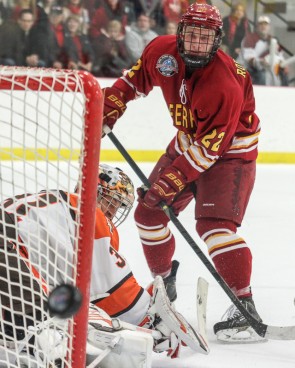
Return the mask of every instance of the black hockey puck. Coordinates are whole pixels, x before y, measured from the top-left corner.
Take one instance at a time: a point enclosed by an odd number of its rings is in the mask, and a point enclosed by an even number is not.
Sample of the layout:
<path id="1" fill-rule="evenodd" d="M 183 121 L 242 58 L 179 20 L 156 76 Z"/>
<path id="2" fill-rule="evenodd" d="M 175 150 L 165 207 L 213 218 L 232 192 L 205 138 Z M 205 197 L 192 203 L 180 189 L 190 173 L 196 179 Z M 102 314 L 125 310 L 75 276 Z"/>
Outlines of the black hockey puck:
<path id="1" fill-rule="evenodd" d="M 56 316 L 60 318 L 69 318 L 73 316 L 73 315 L 77 313 L 82 303 L 82 295 L 80 291 L 77 287 L 67 284 L 62 284 L 53 289 L 48 298 L 48 310 L 52 316 Z"/>

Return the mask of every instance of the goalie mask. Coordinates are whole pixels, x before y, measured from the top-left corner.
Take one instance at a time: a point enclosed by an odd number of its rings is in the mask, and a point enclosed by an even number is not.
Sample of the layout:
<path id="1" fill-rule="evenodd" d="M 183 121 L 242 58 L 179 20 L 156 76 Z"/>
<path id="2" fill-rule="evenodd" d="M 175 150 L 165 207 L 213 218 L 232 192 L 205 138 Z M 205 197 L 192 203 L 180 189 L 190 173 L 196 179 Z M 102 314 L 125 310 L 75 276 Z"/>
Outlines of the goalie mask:
<path id="1" fill-rule="evenodd" d="M 115 226 L 119 226 L 127 217 L 133 205 L 134 199 L 134 187 L 132 182 L 128 176 L 119 168 L 115 168 L 105 164 L 100 164 L 99 167 L 97 194 L 97 201 L 102 211 L 108 219 L 112 220 Z"/>
<path id="2" fill-rule="evenodd" d="M 177 33 L 177 45 L 178 51 L 186 66 L 192 69 L 201 68 L 207 65 L 212 60 L 218 49 L 221 43 L 222 33 L 222 19 L 219 11 L 217 7 L 206 4 L 199 4 L 195 3 L 190 6 L 182 17 L 179 23 Z"/>

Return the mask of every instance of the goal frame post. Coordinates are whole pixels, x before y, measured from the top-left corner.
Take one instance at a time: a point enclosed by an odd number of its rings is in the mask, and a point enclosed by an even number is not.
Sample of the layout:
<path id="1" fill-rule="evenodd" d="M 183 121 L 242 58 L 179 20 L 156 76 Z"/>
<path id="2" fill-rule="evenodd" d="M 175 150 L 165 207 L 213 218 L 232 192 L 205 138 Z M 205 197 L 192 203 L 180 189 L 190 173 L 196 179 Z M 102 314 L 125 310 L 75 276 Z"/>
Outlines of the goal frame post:
<path id="1" fill-rule="evenodd" d="M 84 78 L 84 89 L 86 97 L 85 120 L 85 129 L 88 133 L 84 135 L 84 163 L 82 171 L 81 210 L 80 220 L 78 261 L 78 270 L 83 270 L 83 273 L 78 274 L 76 280 L 76 285 L 82 292 L 83 299 L 81 307 L 74 319 L 73 334 L 72 368 L 79 368 L 84 367 L 86 362 L 86 346 L 88 323 L 88 314 L 90 295 L 90 286 L 93 246 L 94 237 L 95 215 L 97 199 L 97 185 L 99 158 L 102 129 L 103 94 L 97 81 L 91 74 L 84 72 L 78 72 Z M 89 285 L 85 291 L 85 284 Z"/>
<path id="2" fill-rule="evenodd" d="M 64 87 L 54 77 L 56 74 L 65 84 L 69 92 L 82 92 L 85 97 L 84 120 L 84 140 L 81 153 L 83 158 L 80 170 L 81 174 L 80 204 L 79 228 L 76 232 L 79 234 L 78 243 L 77 264 L 76 285 L 80 290 L 82 294 L 82 304 L 78 312 L 73 319 L 73 324 L 68 324 L 71 326 L 72 340 L 70 368 L 81 368 L 86 366 L 86 347 L 88 323 L 88 313 L 90 297 L 90 285 L 92 262 L 92 256 L 94 236 L 95 217 L 97 198 L 97 184 L 99 157 L 101 143 L 103 99 L 103 94 L 97 79 L 91 74 L 85 71 L 61 70 L 41 68 L 11 67 L 6 67 L 0 66 L 0 90 L 26 91 L 28 87 L 30 91 L 44 92 L 53 90 L 60 93 Z M 75 76 L 81 84 L 78 88 L 71 80 L 71 76 Z M 42 86 L 39 81 L 42 77 Z"/>

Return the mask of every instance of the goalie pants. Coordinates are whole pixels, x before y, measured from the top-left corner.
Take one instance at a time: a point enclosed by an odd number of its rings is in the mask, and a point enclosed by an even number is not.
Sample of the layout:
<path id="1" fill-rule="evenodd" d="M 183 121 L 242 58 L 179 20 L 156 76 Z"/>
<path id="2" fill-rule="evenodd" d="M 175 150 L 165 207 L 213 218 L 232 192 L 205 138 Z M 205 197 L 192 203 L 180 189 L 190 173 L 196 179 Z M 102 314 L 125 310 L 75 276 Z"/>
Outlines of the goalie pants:
<path id="1" fill-rule="evenodd" d="M 2 320 L 9 323 L 3 325 L 6 335 L 13 336 L 15 330 L 18 340 L 24 339 L 24 331 L 23 326 L 33 325 L 35 320 L 41 319 L 39 313 L 35 312 L 34 318 L 31 318 L 33 311 L 33 307 L 40 307 L 41 303 L 39 295 L 41 291 L 38 283 L 33 279 L 29 270 L 26 264 L 19 255 L 17 251 L 17 246 L 15 224 L 12 217 L 0 208 L 0 275 L 1 281 L 0 298 L 2 313 Z M 12 293 L 13 298 L 9 297 Z M 11 326 L 16 326 L 15 329 Z M 22 317 L 26 315 L 27 318 Z"/>
<path id="2" fill-rule="evenodd" d="M 244 240 L 236 234 L 236 227 L 241 225 L 255 181 L 256 165 L 255 161 L 245 161 L 241 159 L 219 159 L 211 168 L 201 174 L 198 180 L 188 185 L 173 202 L 172 206 L 175 214 L 178 214 L 186 208 L 194 197 L 196 201 L 195 208 L 196 229 L 199 235 L 207 244 L 209 253 L 218 271 L 228 284 L 238 295 L 245 296 L 251 295 L 250 286 L 250 280 L 252 269 L 252 259 L 251 252 Z M 152 274 L 166 277 L 171 269 L 171 262 L 175 249 L 175 239 L 168 226 L 169 219 L 161 209 L 153 209 L 145 207 L 140 200 L 135 212 L 135 218 L 146 259 Z M 173 162 L 165 153 L 157 163 L 149 178 L 150 183 L 155 181 L 165 168 Z"/>

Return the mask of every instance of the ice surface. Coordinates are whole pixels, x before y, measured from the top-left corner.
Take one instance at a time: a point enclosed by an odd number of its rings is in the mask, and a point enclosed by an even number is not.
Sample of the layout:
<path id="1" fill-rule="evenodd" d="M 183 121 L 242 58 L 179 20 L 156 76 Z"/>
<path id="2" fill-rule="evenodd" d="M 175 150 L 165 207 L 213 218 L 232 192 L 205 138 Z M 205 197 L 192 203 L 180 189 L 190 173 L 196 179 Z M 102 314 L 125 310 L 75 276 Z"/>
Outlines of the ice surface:
<path id="1" fill-rule="evenodd" d="M 275 325 L 295 325 L 295 308 L 293 302 L 295 295 L 295 241 L 294 237 L 295 221 L 295 165 L 258 165 L 256 183 L 243 224 L 238 233 L 243 236 L 251 248 L 253 256 L 253 263 L 252 286 L 257 309 L 265 323 Z M 196 283 L 199 276 L 204 277 L 209 283 L 209 292 L 207 310 L 207 331 L 211 353 L 207 356 L 194 353 L 188 348 L 183 347 L 181 352 L 180 359 L 171 359 L 162 354 L 153 354 L 153 368 L 253 368 L 295 368 L 295 341 L 269 341 L 265 343 L 247 344 L 221 344 L 216 341 L 212 328 L 230 304 L 230 300 L 176 229 L 171 225 L 172 230 L 176 238 L 177 246 L 175 256 L 180 262 L 177 282 L 178 296 L 176 307 L 190 322 L 193 326 L 197 326 L 196 311 Z M 132 214 L 119 228 L 121 243 L 121 251 L 130 264 L 134 274 L 142 286 L 146 286 L 152 279 L 144 258 Z M 207 248 L 196 235 L 192 203 L 179 218 L 207 256 Z M 141 183 L 128 165 L 122 162 L 109 163 L 119 167 L 129 175 L 138 187 Z M 150 163 L 139 163 L 140 168 L 148 175 L 154 165 Z"/>
<path id="2" fill-rule="evenodd" d="M 238 231 L 245 239 L 251 248 L 253 260 L 252 287 L 257 308 L 264 322 L 273 325 L 295 325 L 295 308 L 293 303 L 295 295 L 295 241 L 294 237 L 295 221 L 295 165 L 258 165 L 256 183 L 242 227 Z M 261 368 L 295 368 L 295 341 L 269 341 L 265 343 L 245 344 L 222 344 L 217 342 L 212 330 L 214 323 L 219 320 L 231 302 L 227 296 L 210 274 L 194 252 L 174 227 L 170 226 L 176 238 L 176 249 L 175 258 L 180 261 L 177 283 L 178 297 L 176 304 L 177 309 L 195 326 L 197 326 L 196 311 L 196 283 L 199 276 L 204 277 L 209 283 L 209 291 L 207 309 L 207 331 L 211 353 L 207 356 L 193 353 L 187 348 L 182 348 L 180 359 L 169 360 L 164 354 L 158 355 L 154 353 L 153 368 L 196 368 L 248 368 L 252 367 Z M 119 228 L 121 240 L 121 252 L 125 255 L 131 266 L 134 274 L 142 285 L 146 285 L 151 279 L 137 235 L 137 231 L 133 221 L 132 214 Z M 196 235 L 192 203 L 180 216 L 179 218 L 207 256 L 207 248 Z M 141 184 L 128 165 L 120 162 L 115 164 L 124 170 L 133 180 L 136 186 Z M 140 168 L 147 174 L 152 170 L 153 164 L 139 163 Z"/>

